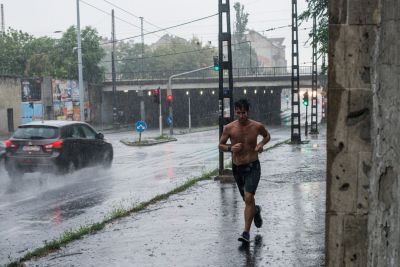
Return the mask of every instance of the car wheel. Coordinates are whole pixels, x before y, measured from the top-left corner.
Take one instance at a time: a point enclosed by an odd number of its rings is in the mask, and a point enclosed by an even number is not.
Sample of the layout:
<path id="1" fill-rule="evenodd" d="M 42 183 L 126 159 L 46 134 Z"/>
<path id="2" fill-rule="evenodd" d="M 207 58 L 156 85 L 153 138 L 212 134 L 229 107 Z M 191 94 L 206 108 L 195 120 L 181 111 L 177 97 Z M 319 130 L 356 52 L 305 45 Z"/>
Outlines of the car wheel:
<path id="1" fill-rule="evenodd" d="M 105 151 L 105 152 L 103 156 L 103 167 L 108 169 L 109 168 L 112 166 L 113 156 L 113 152 L 112 150 L 109 150 Z"/>

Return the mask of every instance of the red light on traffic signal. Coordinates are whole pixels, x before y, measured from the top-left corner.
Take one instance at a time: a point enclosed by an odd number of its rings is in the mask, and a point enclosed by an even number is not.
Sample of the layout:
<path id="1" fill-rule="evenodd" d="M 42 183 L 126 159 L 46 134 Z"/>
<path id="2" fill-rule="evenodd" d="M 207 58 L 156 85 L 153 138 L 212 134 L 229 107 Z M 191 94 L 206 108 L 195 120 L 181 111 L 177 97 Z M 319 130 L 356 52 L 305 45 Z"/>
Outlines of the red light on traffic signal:
<path id="1" fill-rule="evenodd" d="M 172 95 L 168 95 L 166 99 L 167 101 L 167 102 L 171 103 L 173 100 L 173 96 Z"/>
<path id="2" fill-rule="evenodd" d="M 159 90 L 158 89 L 154 89 L 153 92 L 153 94 L 156 98 L 159 94 Z"/>

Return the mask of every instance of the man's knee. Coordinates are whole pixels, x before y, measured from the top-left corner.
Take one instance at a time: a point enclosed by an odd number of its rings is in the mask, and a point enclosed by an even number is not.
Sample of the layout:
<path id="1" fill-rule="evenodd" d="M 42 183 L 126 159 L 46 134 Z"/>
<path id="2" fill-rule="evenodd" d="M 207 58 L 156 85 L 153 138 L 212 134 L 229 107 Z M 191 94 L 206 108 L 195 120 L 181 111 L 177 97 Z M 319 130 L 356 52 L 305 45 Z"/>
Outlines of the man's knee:
<path id="1" fill-rule="evenodd" d="M 250 205 L 250 206 L 254 205 L 254 195 L 248 192 L 245 192 L 244 200 L 246 205 Z"/>

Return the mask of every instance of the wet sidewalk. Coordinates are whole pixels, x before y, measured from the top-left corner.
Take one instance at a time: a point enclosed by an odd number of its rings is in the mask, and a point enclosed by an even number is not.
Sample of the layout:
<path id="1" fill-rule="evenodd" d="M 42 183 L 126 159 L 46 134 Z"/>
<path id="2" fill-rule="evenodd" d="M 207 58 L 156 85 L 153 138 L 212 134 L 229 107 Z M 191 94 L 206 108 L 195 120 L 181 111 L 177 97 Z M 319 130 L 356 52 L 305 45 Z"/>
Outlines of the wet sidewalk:
<path id="1" fill-rule="evenodd" d="M 324 236 L 326 137 L 324 132 L 305 145 L 282 145 L 261 155 L 262 175 L 256 195 L 256 203 L 263 207 L 264 226 L 258 230 L 252 225 L 251 245 L 245 248 L 236 240 L 243 228 L 243 214 L 244 204 L 234 184 L 221 184 L 216 181 L 201 182 L 182 193 L 178 194 L 143 211 L 110 224 L 101 232 L 81 239 L 68 245 L 60 251 L 49 255 L 36 261 L 26 262 L 27 266 L 321 266 L 324 262 Z"/>

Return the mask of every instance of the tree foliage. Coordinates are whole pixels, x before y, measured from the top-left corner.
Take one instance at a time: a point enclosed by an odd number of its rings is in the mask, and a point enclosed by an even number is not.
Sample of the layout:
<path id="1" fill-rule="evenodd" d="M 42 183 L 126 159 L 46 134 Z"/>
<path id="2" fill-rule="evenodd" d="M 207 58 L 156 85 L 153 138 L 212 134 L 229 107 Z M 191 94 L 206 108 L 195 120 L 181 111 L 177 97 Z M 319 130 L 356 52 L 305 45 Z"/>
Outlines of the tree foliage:
<path id="1" fill-rule="evenodd" d="M 71 26 L 63 35 L 60 40 L 48 37 L 40 37 L 36 38 L 30 34 L 10 29 L 4 34 L 0 36 L 0 73 L 4 74 L 26 76 L 49 76 L 60 79 L 78 79 L 77 47 L 75 27 Z M 104 57 L 104 52 L 100 45 L 100 39 L 96 30 L 90 27 L 85 27 L 81 33 L 82 41 L 83 67 L 84 81 L 93 82 L 101 81 L 103 76 L 103 72 L 99 65 L 100 60 Z"/>
<path id="2" fill-rule="evenodd" d="M 255 50 L 251 46 L 251 42 L 246 40 L 246 34 L 249 14 L 244 11 L 244 6 L 239 3 L 240 2 L 235 2 L 233 6 L 235 10 L 235 20 L 234 25 L 235 25 L 233 38 L 234 42 L 233 41 L 232 46 L 233 68 L 243 68 L 254 67 L 258 66 L 257 57 Z"/>
<path id="3" fill-rule="evenodd" d="M 306 0 L 308 7 L 299 17 L 299 21 L 305 21 L 312 20 L 315 15 L 316 19 L 317 25 L 316 41 L 319 46 L 318 51 L 320 55 L 325 55 L 328 51 L 328 0 Z M 309 34 L 310 40 L 313 34 L 312 29 Z"/>
<path id="4" fill-rule="evenodd" d="M 147 73 L 152 72 L 166 72 L 171 73 L 197 69 L 203 67 L 212 65 L 213 57 L 216 53 L 216 49 L 209 44 L 203 44 L 198 38 L 194 37 L 190 40 L 186 40 L 175 36 L 165 35 L 156 43 L 150 46 L 144 45 L 144 55 L 141 59 L 142 47 L 141 43 L 124 42 L 118 43 L 116 50 L 117 74 L 119 78 L 130 79 L 140 78 Z M 104 66 L 110 71 L 111 64 L 110 60 L 104 60 Z M 107 50 L 111 50 L 110 46 Z"/>

